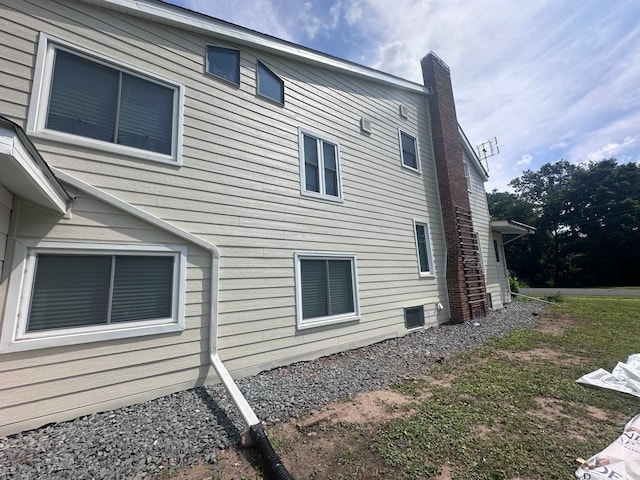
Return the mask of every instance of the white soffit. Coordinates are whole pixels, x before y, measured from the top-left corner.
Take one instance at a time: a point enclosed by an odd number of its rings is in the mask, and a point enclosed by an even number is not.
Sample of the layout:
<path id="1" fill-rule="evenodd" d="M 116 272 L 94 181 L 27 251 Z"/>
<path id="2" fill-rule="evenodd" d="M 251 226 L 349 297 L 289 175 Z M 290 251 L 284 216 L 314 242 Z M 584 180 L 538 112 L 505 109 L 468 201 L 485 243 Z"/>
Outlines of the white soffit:
<path id="1" fill-rule="evenodd" d="M 496 220 L 490 222 L 490 226 L 493 231 L 503 234 L 516 234 L 520 235 L 534 233 L 536 230 L 536 228 L 522 223 L 511 220 Z"/>
<path id="2" fill-rule="evenodd" d="M 51 209 L 63 215 L 67 212 L 67 204 L 70 198 L 64 189 L 50 173 L 46 171 L 47 167 L 40 162 L 32 153 L 19 134 L 17 129 L 12 127 L 10 123 L 0 122 L 0 184 L 16 195 L 46 208 Z"/>

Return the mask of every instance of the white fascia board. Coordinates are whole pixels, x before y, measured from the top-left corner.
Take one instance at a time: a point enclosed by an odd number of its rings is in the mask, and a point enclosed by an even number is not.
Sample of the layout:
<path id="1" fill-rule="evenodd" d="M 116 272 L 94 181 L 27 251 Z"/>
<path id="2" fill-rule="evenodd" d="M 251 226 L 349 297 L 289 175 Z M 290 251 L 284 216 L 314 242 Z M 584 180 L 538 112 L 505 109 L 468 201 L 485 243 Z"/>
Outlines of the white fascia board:
<path id="1" fill-rule="evenodd" d="M 4 172 L 0 181 L 5 187 L 15 194 L 27 200 L 55 211 L 63 215 L 67 213 L 67 205 L 69 198 L 64 190 L 51 175 L 47 174 L 32 155 L 16 130 L 12 128 L 7 128 L 0 126 L 0 164 L 3 168 Z"/>
<path id="2" fill-rule="evenodd" d="M 429 95 L 429 90 L 420 84 L 326 54 L 289 42 L 211 17 L 179 7 L 154 0 L 80 0 L 84 2 L 121 11 L 158 22 L 175 25 L 181 28 L 219 37 L 260 49 L 266 50 L 304 62 L 319 65 L 326 68 L 384 83 L 400 88 Z"/>

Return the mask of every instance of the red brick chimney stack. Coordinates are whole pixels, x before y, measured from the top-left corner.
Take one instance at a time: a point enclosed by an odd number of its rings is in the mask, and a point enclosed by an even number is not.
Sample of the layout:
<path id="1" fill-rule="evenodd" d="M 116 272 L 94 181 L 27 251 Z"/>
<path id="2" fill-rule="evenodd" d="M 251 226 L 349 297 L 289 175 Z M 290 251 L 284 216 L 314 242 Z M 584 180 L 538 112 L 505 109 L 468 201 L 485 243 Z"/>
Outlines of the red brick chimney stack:
<path id="1" fill-rule="evenodd" d="M 477 316 L 473 311 L 465 282 L 464 263 L 461 242 L 458 229 L 460 215 L 467 215 L 470 221 L 470 202 L 464 170 L 463 150 L 457 118 L 449 67 L 432 52 L 421 60 L 424 84 L 430 90 L 429 103 L 432 137 L 444 227 L 445 239 L 447 247 L 447 264 L 446 273 L 451 319 L 454 324 L 470 320 L 473 316 Z"/>

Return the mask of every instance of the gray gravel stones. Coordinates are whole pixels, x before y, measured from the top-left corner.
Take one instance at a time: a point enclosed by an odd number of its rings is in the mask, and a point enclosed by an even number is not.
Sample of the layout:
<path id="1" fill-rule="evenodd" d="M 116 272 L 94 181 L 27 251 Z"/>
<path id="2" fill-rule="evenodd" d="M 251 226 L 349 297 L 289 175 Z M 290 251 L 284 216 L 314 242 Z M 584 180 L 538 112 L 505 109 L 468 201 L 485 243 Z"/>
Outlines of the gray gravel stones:
<path id="1" fill-rule="evenodd" d="M 241 433 L 246 427 L 220 384 L 183 391 L 141 404 L 88 416 L 0 439 L 0 479 L 141 479 L 155 476 L 172 467 L 191 465 L 201 459 L 214 463 L 217 451 L 237 442 Z M 264 372 L 236 382 L 260 419 L 272 424 L 313 411 L 339 399 L 353 396 L 359 392 L 380 389 L 405 378 L 428 373 L 433 364 L 486 341 L 490 337 L 502 336 L 513 330 L 532 326 L 532 314 L 542 308 L 537 304 L 514 302 L 504 309 L 492 313 L 479 321 L 418 331 L 401 338 L 389 340 L 361 348 Z"/>

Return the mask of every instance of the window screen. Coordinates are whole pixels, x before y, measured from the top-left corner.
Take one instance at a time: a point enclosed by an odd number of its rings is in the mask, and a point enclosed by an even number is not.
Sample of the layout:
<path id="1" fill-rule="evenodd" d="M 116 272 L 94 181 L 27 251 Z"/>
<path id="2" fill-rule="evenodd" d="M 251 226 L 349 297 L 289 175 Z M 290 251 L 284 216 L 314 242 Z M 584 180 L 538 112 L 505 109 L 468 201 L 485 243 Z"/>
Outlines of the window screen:
<path id="1" fill-rule="evenodd" d="M 90 60 L 57 48 L 55 55 L 55 59 L 46 128 L 80 136 L 169 155 L 172 151 L 174 120 L 174 103 L 175 89 L 157 83 Z"/>
<path id="2" fill-rule="evenodd" d="M 338 145 L 307 133 L 302 134 L 301 157 L 301 175 L 304 175 L 302 183 L 305 192 L 313 192 L 330 199 L 338 199 L 342 197 L 341 189 L 339 165 L 338 150 Z"/>
<path id="3" fill-rule="evenodd" d="M 168 318 L 172 315 L 174 264 L 174 256 L 96 255 L 64 255 L 38 254 L 37 264 L 28 322 L 27 332 L 125 322 Z"/>
<path id="4" fill-rule="evenodd" d="M 413 137 L 409 135 L 404 132 L 400 132 L 402 156 L 403 165 L 418 170 L 418 159 L 417 154 L 416 141 Z"/>
<path id="5" fill-rule="evenodd" d="M 300 260 L 301 276 L 302 304 L 303 319 L 345 314 L 354 312 L 355 306 L 353 283 L 352 261 L 348 259 L 304 259 Z"/>

